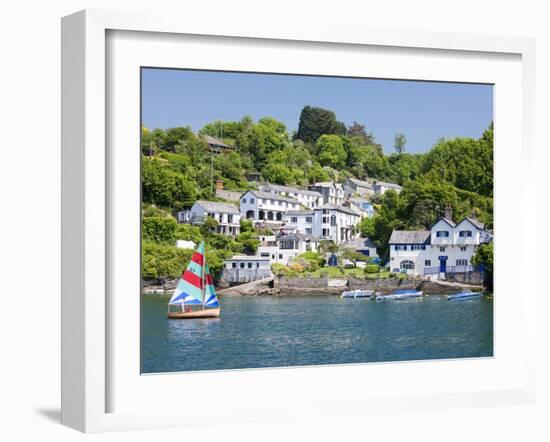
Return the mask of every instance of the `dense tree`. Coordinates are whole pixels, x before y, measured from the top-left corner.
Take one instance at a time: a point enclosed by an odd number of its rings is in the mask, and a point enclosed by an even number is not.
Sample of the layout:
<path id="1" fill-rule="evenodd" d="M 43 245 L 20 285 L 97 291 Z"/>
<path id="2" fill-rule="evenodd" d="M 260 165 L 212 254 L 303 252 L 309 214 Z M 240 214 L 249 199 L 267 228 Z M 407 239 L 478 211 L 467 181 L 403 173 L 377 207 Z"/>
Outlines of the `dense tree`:
<path id="1" fill-rule="evenodd" d="M 306 143 L 315 143 L 320 136 L 327 134 L 337 134 L 344 135 L 346 132 L 346 126 L 341 122 L 337 121 L 335 113 L 329 110 L 317 107 L 312 107 L 308 105 L 303 108 L 301 112 L 298 130 L 296 137 Z"/>
<path id="2" fill-rule="evenodd" d="M 458 188 L 485 196 L 493 196 L 493 159 L 492 132 L 488 131 L 481 140 L 466 138 L 456 138 L 452 140 L 440 140 L 424 157 L 421 172 L 434 181 L 444 181 L 452 184 Z"/>
<path id="3" fill-rule="evenodd" d="M 407 142 L 405 135 L 401 133 L 399 133 L 395 135 L 394 140 L 394 149 L 396 150 L 397 154 L 402 154 L 405 150 L 406 140 Z"/>
<path id="4" fill-rule="evenodd" d="M 493 289 L 493 266 L 494 262 L 493 242 L 487 244 L 483 244 L 478 247 L 475 254 L 472 258 L 472 264 L 477 265 L 481 265 L 484 267 L 485 275 L 485 284 L 489 289 Z"/>
<path id="5" fill-rule="evenodd" d="M 182 174 L 175 172 L 168 168 L 163 166 L 157 159 L 151 159 L 142 157 L 142 201 L 148 203 L 176 209 L 191 206 L 197 198 L 196 187 L 194 183 L 188 179 Z"/>
<path id="6" fill-rule="evenodd" d="M 317 141 L 316 146 L 319 153 L 318 156 L 320 164 L 324 166 L 328 166 L 339 169 L 338 168 L 344 167 L 347 156 L 343 138 L 337 135 L 321 135 Z"/>

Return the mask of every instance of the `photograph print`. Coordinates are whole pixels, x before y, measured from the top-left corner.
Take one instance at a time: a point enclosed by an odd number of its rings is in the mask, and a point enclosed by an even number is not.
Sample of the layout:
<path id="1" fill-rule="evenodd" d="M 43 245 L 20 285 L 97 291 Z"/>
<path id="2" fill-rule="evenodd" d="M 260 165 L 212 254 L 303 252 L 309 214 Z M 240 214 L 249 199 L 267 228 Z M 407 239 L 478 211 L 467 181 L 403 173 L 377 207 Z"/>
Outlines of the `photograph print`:
<path id="1" fill-rule="evenodd" d="M 493 357 L 493 84 L 481 84 L 155 68 L 141 68 L 141 374 L 489 357 Z"/>

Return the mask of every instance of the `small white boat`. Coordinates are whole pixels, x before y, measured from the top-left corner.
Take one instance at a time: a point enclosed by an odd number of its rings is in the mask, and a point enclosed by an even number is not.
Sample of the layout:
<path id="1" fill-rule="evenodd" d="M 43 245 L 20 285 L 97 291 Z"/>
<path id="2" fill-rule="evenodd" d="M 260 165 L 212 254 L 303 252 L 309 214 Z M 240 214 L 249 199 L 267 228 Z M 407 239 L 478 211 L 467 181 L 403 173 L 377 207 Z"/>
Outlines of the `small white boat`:
<path id="1" fill-rule="evenodd" d="M 456 300 L 464 300 L 480 298 L 482 296 L 482 292 L 473 292 L 469 290 L 447 296 L 447 300 L 451 301 Z"/>
<path id="2" fill-rule="evenodd" d="M 409 289 L 405 289 L 403 290 L 397 290 L 390 294 L 386 295 L 379 294 L 375 297 L 376 301 L 392 300 L 399 300 L 413 298 L 417 298 L 422 297 L 423 293 L 422 291 L 413 290 Z"/>
<path id="3" fill-rule="evenodd" d="M 369 298 L 373 295 L 373 291 L 371 290 L 367 290 L 355 289 L 357 290 L 348 291 L 344 291 L 341 295 L 342 298 Z"/>

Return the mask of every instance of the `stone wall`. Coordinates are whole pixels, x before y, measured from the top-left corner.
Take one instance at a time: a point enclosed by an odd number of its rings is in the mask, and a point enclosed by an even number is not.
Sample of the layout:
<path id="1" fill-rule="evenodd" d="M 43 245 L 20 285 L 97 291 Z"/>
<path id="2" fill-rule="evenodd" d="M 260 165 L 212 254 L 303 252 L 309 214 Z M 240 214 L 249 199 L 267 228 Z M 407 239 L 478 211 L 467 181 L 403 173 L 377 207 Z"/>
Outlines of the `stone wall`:
<path id="1" fill-rule="evenodd" d="M 477 271 L 473 272 L 461 273 L 456 273 L 452 275 L 447 275 L 445 280 L 461 283 L 480 285 L 483 284 L 484 278 L 484 273 L 482 272 Z"/>

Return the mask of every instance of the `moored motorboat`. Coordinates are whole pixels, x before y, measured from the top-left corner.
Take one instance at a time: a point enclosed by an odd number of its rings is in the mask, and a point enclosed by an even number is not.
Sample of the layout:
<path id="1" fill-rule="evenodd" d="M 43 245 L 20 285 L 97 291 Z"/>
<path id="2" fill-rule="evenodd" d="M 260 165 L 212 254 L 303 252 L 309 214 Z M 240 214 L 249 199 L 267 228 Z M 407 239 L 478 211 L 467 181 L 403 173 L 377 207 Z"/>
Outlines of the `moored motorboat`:
<path id="1" fill-rule="evenodd" d="M 392 300 L 399 300 L 422 297 L 423 293 L 424 292 L 412 289 L 405 289 L 401 290 L 397 290 L 387 295 L 378 294 L 375 299 L 377 301 Z"/>
<path id="2" fill-rule="evenodd" d="M 451 301 L 456 300 L 464 300 L 480 298 L 482 296 L 482 292 L 473 292 L 469 290 L 447 296 L 447 300 Z"/>
<path id="3" fill-rule="evenodd" d="M 342 298 L 369 298 L 375 293 L 371 290 L 367 290 L 355 289 L 357 290 L 348 291 L 344 291 L 341 295 Z"/>

